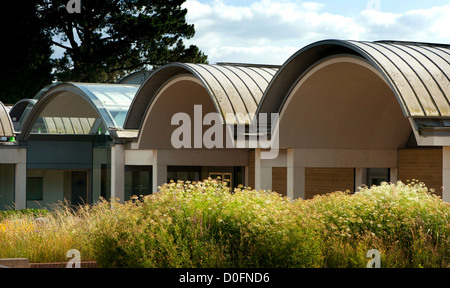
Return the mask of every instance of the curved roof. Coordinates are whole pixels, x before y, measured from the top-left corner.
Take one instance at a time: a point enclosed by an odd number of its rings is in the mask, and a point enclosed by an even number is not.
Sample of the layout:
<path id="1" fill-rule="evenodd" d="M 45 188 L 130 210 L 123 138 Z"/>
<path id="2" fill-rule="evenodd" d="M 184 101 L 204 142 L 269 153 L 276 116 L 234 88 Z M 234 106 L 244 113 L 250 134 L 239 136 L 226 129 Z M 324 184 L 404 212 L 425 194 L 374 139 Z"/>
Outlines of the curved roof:
<path id="1" fill-rule="evenodd" d="M 11 108 L 11 109 L 9 112 L 10 115 L 13 120 L 13 121 L 17 122 L 20 120 L 28 105 L 32 104 L 33 105 L 35 101 L 34 101 L 31 99 L 23 99 L 19 101 Z"/>
<path id="2" fill-rule="evenodd" d="M 29 136 L 37 120 L 41 118 L 44 123 L 51 124 L 48 129 L 50 134 L 92 134 L 94 130 L 85 128 L 88 126 L 93 127 L 96 118 L 100 119 L 106 128 L 122 128 L 126 115 L 139 86 L 135 85 L 103 84 L 71 83 L 60 83 L 51 85 L 45 88 L 35 96 L 34 100 L 38 100 L 28 114 L 23 116 L 22 131 L 20 138 L 23 142 Z M 71 99 L 78 99 L 78 103 L 82 105 L 89 104 L 84 108 L 76 105 L 72 105 Z M 60 102 L 65 106 L 58 105 Z"/>
<path id="3" fill-rule="evenodd" d="M 0 137 L 14 137 L 14 131 L 12 122 L 10 117 L 6 108 L 3 104 L 4 103 L 0 102 Z"/>
<path id="4" fill-rule="evenodd" d="M 131 84 L 140 85 L 145 82 L 146 79 L 150 76 L 152 72 L 151 71 L 147 71 L 143 70 L 145 71 L 138 71 L 130 74 L 124 77 L 116 83 L 121 84 Z"/>
<path id="5" fill-rule="evenodd" d="M 450 45 L 411 42 L 389 41 L 368 42 L 356 41 L 327 40 L 314 43 L 298 51 L 280 69 L 264 95 L 258 112 L 263 113 L 280 112 L 292 88 L 307 71 L 317 62 L 326 58 L 344 54 L 358 56 L 363 58 L 379 71 L 393 91 L 397 98 L 406 117 L 425 117 L 429 118 L 450 117 Z"/>
<path id="6" fill-rule="evenodd" d="M 38 100 L 32 99 L 22 99 L 13 106 L 9 112 L 9 114 L 13 123 L 15 131 L 20 131 L 20 125 L 23 121 L 22 122 L 22 118 L 26 118 L 26 116 L 32 108 L 37 101 Z"/>
<path id="7" fill-rule="evenodd" d="M 125 124 L 125 129 L 139 129 L 144 118 L 147 110 L 164 84 L 176 76 L 185 75 L 191 75 L 200 80 L 211 97 L 217 111 L 225 120 L 228 113 L 248 115 L 256 112 L 264 92 L 277 71 L 277 68 L 243 64 L 229 65 L 184 64 L 182 63 L 173 63 L 162 67 L 152 74 L 141 87 L 134 100 L 126 119 Z"/>

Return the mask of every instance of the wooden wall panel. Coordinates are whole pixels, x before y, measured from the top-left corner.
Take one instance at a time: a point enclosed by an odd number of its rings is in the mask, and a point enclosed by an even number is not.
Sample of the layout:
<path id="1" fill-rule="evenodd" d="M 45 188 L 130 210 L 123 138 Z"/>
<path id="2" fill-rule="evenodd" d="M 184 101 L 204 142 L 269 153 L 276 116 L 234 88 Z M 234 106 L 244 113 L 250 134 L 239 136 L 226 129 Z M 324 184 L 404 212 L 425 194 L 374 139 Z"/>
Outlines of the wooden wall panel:
<path id="1" fill-rule="evenodd" d="M 442 148 L 419 148 L 417 149 L 407 149 L 399 151 L 399 160 L 398 179 L 405 183 L 414 179 L 425 183 L 429 189 L 434 189 L 437 196 L 442 196 L 443 176 L 442 172 L 443 166 L 443 153 Z"/>
<path id="2" fill-rule="evenodd" d="M 285 167 L 273 167 L 272 170 L 272 190 L 284 196 L 287 196 L 287 168 Z"/>
<path id="3" fill-rule="evenodd" d="M 354 190 L 354 168 L 306 168 L 305 173 L 305 195 L 306 199 L 311 199 L 317 195 L 321 195 L 338 191 Z"/>
<path id="4" fill-rule="evenodd" d="M 249 188 L 250 186 L 253 190 L 255 187 L 255 151 L 253 150 L 254 151 L 249 151 L 249 163 L 248 167 L 249 171 L 248 173 L 249 183 Z"/>

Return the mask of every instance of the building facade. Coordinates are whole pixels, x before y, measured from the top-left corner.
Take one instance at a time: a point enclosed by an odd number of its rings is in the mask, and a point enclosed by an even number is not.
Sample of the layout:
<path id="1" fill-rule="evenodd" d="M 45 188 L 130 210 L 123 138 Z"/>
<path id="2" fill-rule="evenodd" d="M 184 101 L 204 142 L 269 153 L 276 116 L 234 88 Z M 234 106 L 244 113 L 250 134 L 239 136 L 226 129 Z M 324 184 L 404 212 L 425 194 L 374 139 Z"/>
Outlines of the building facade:
<path id="1" fill-rule="evenodd" d="M 449 114 L 450 76 L 449 63 L 449 46 L 443 45 L 405 42 L 364 42 L 329 40 L 311 44 L 293 55 L 284 65 L 269 87 L 259 108 L 258 113 L 277 111 L 280 115 L 279 132 L 280 148 L 285 150 L 286 159 L 282 160 L 281 166 L 287 168 L 280 173 L 287 178 L 287 192 L 290 197 L 307 199 L 330 190 L 355 190 L 363 184 L 372 185 L 384 181 L 396 182 L 417 179 L 424 182 L 446 201 L 450 201 L 450 195 L 443 190 L 448 179 L 447 162 L 448 129 L 446 124 Z M 265 175 L 256 175 L 255 178 L 270 179 L 270 169 L 280 165 L 263 161 Z M 268 179 L 266 185 L 258 188 L 268 188 L 271 184 Z"/>
<path id="2" fill-rule="evenodd" d="M 223 63 L 215 65 L 172 63 L 155 71 L 132 75 L 121 83 L 108 85 L 73 83 L 54 84 L 44 89 L 33 99 L 19 105 L 9 113 L 3 109 L 0 151 L 0 209 L 14 205 L 18 209 L 43 207 L 65 200 L 74 205 L 96 202 L 99 198 L 127 200 L 134 195 L 145 195 L 157 192 L 159 186 L 171 180 L 199 181 L 210 177 L 228 180 L 232 188 L 242 184 L 256 189 L 273 190 L 292 199 L 310 199 L 314 196 L 339 190 L 357 191 L 360 186 L 416 179 L 422 181 L 446 202 L 450 202 L 450 169 L 450 45 L 391 41 L 373 42 L 327 40 L 314 43 L 298 51 L 280 67 L 274 66 Z M 268 150 L 277 151 L 272 157 L 266 157 Z"/>

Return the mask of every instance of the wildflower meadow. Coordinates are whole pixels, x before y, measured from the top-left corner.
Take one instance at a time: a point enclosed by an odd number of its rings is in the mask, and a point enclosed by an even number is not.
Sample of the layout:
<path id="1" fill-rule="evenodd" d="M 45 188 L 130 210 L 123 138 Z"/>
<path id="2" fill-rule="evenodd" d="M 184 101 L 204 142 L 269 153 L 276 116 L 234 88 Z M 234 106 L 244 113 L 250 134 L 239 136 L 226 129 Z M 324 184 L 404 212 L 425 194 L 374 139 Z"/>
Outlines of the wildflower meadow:
<path id="1" fill-rule="evenodd" d="M 69 249 L 79 249 L 83 261 L 96 261 L 100 267 L 190 268 L 365 268 L 368 262 L 367 251 L 374 249 L 380 251 L 382 268 L 435 268 L 450 267 L 450 206 L 428 191 L 425 185 L 417 182 L 392 184 L 384 183 L 380 186 L 367 187 L 354 194 L 339 192 L 318 196 L 311 200 L 291 200 L 271 191 L 256 191 L 242 187 L 232 191 L 222 182 L 210 179 L 202 182 L 184 182 L 170 183 L 161 187 L 161 192 L 146 197 L 135 197 L 124 204 L 106 201 L 73 209 L 60 204 L 51 211 L 34 211 L 30 213 L 0 213 L 0 258 L 29 258 L 31 263 L 67 261 L 66 254 Z"/>

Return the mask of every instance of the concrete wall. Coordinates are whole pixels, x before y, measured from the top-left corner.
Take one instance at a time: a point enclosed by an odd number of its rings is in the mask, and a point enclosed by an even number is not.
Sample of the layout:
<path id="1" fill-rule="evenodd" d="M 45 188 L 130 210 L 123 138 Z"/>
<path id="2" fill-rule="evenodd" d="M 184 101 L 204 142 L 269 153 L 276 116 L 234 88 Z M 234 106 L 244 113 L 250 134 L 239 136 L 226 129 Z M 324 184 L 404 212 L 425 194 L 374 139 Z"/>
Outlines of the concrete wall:
<path id="1" fill-rule="evenodd" d="M 405 146 L 411 133 L 411 125 L 404 115 L 396 97 L 381 75 L 366 62 L 352 57 L 337 57 L 323 62 L 315 66 L 293 87 L 285 103 L 280 116 L 280 147 L 297 148 L 328 149 L 397 149 Z"/>
<path id="2" fill-rule="evenodd" d="M 11 191 L 11 185 L 12 187 L 13 195 L 3 196 L 7 198 L 0 199 L 0 209 L 4 209 L 4 205 L 11 206 L 14 204 L 17 209 L 22 209 L 26 208 L 26 182 L 27 150 L 23 147 L 0 146 L 0 165 L 8 165 L 7 171 L 4 171 L 4 179 L 0 180 L 1 188 L 6 191 Z M 8 203 L 10 199 L 14 200 Z M 2 192 L 6 194 L 10 192 Z M 14 169 L 11 171 L 11 166 Z"/>
<path id="3" fill-rule="evenodd" d="M 67 185 L 65 185 L 65 175 L 63 170 L 28 170 L 28 177 L 43 177 L 43 201 L 27 201 L 27 208 L 36 209 L 45 208 L 60 201 L 64 201 L 65 188 L 67 191 Z M 70 187 L 70 181 L 68 186 Z"/>
<path id="4" fill-rule="evenodd" d="M 0 210 L 6 210 L 12 206 L 14 202 L 15 190 L 15 164 L 0 164 Z"/>

